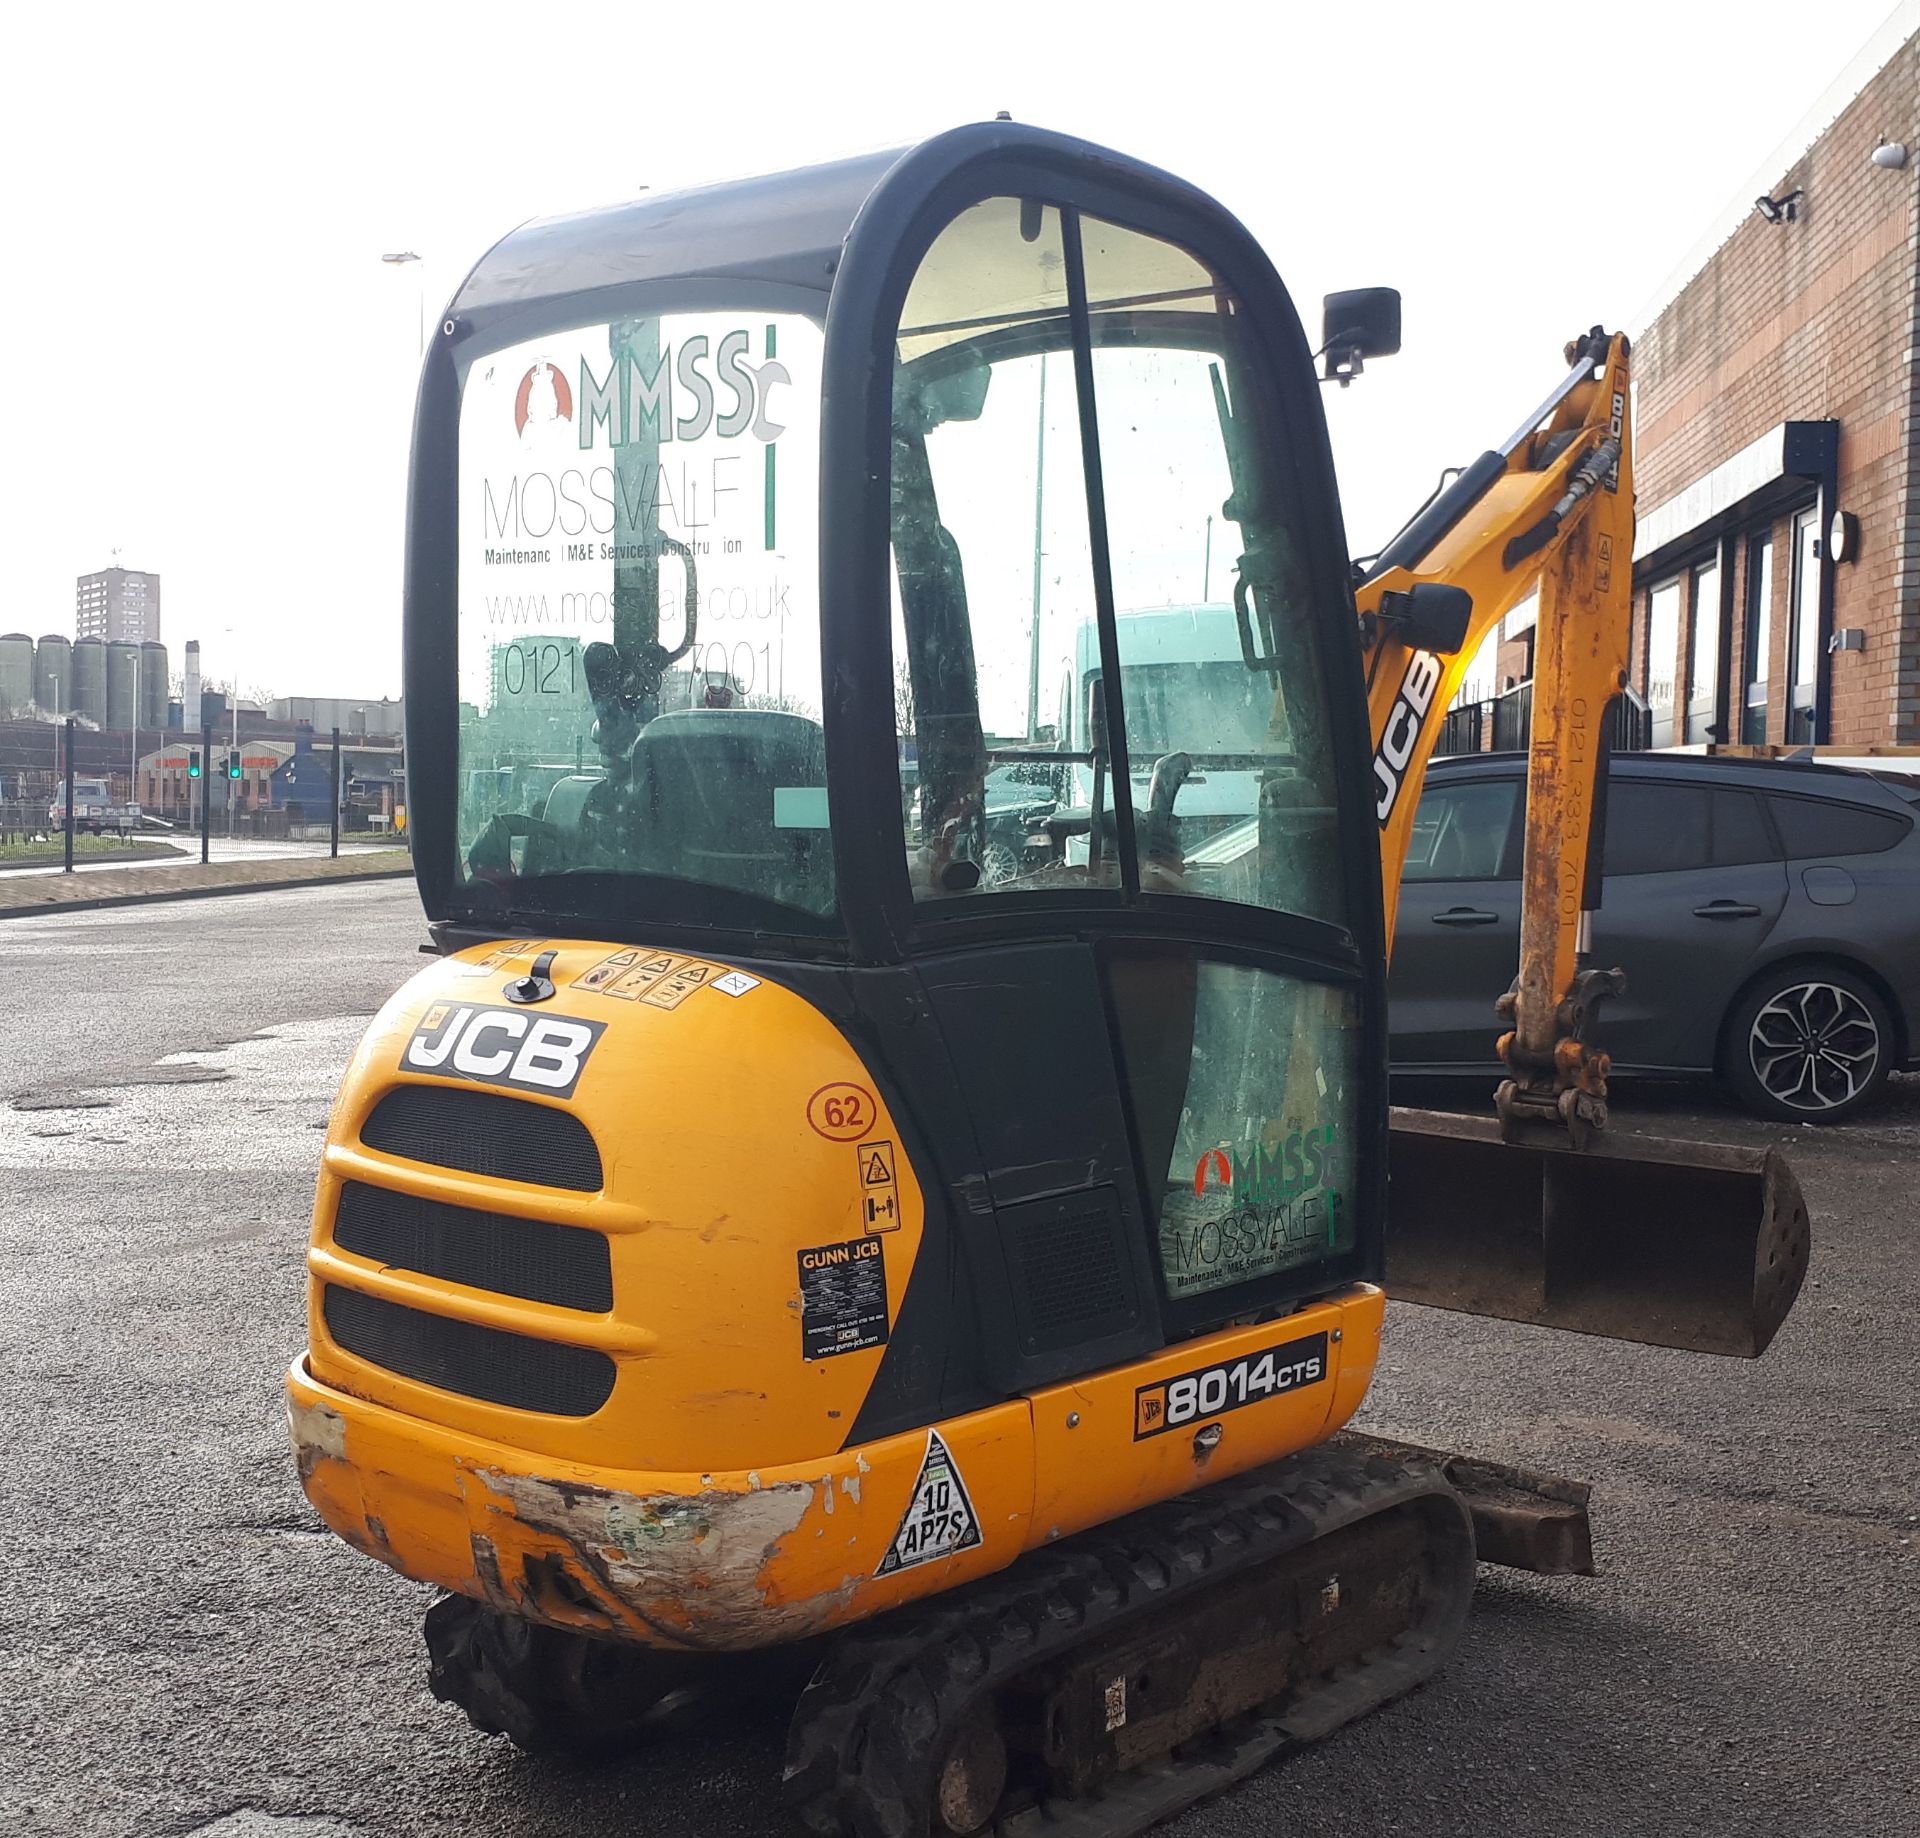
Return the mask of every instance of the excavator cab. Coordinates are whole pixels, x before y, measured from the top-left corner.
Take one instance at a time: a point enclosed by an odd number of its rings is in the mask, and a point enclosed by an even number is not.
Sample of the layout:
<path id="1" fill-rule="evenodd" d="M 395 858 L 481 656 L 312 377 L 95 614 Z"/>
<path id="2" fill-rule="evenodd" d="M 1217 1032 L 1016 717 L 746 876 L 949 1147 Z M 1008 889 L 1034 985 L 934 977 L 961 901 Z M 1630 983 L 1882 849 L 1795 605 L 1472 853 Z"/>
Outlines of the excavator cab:
<path id="1" fill-rule="evenodd" d="M 1384 1106 L 1377 848 L 1364 795 L 1369 747 L 1343 534 L 1308 346 L 1273 269 L 1220 208 L 1160 172 L 1000 125 L 947 137 L 913 153 L 721 188 L 681 207 L 665 240 L 652 202 L 518 232 L 482 261 L 450 308 L 423 387 L 408 625 L 418 868 L 429 913 L 451 942 L 529 927 L 830 974 L 930 1007 L 973 1125 L 992 1208 L 1081 1208 L 1080 1253 L 1099 1274 L 1087 1315 L 1019 1280 L 1011 1318 L 987 1331 L 1007 1377 L 1084 1362 L 1090 1321 L 1114 1354 L 1380 1269 Z M 1013 772 L 1054 776 L 1063 795 L 997 856 L 993 792 Z M 1228 829 L 1243 836 L 1228 874 L 1188 862 L 1189 850 Z"/>
<path id="2" fill-rule="evenodd" d="M 1419 1682 L 1454 1642 L 1482 1552 L 1542 1569 L 1588 1567 L 1578 1486 L 1339 1436 L 1368 1391 L 1384 1312 L 1388 1138 L 1380 827 L 1362 645 L 1312 354 L 1273 268 L 1226 211 L 1168 175 L 1080 142 L 995 122 L 889 154 L 525 225 L 480 259 L 451 302 L 422 372 L 411 483 L 405 654 L 415 869 L 438 955 L 373 1020 L 329 1120 L 310 1247 L 309 1345 L 287 1380 L 302 1484 L 328 1525 L 368 1555 L 445 1591 L 426 1620 L 433 1691 L 528 1747 L 601 1748 L 640 1737 L 648 1708 L 736 1654 L 799 1649 L 811 1670 L 789 1737 L 787 1789 L 812 1831 L 974 1834 L 1034 1812 L 1119 1838 Z M 1412 583 L 1392 642 L 1440 642 L 1462 609 Z M 1382 300 L 1369 297 L 1339 368 L 1389 348 Z M 1503 1214 L 1472 1255 L 1525 1258 Z M 1502 1196 L 1539 1225 L 1533 1162 Z M 1457 1194 L 1444 1244 L 1476 1229 Z"/>

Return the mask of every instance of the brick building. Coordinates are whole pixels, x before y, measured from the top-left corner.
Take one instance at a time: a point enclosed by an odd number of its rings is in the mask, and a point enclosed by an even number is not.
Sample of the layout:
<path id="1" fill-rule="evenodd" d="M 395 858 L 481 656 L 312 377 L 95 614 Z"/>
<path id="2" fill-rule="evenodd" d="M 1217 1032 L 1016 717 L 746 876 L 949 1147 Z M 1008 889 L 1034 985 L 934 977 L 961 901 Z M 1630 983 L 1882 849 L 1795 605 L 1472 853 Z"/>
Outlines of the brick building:
<path id="1" fill-rule="evenodd" d="M 1637 529 L 1632 685 L 1650 704 L 1652 746 L 1827 744 L 1841 751 L 1920 744 L 1920 234 L 1920 33 L 1894 48 L 1635 340 Z"/>

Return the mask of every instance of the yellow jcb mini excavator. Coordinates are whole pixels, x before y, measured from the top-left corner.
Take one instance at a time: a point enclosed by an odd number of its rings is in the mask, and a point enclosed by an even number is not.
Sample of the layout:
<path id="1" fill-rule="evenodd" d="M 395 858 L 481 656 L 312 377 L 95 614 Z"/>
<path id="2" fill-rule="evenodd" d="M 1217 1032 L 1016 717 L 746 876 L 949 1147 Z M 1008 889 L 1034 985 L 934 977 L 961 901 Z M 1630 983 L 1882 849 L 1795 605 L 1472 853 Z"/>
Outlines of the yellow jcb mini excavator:
<path id="1" fill-rule="evenodd" d="M 655 1700 L 775 1647 L 805 1656 L 786 1774 L 797 1815 L 820 1834 L 1130 1833 L 1427 1677 L 1454 1643 L 1480 1558 L 1571 1571 L 1590 1561 L 1578 1485 L 1342 1435 L 1373 1375 L 1388 1272 L 1422 1300 L 1668 1343 L 1758 1353 L 1792 1302 L 1807 1240 L 1791 1177 L 1767 1157 L 1609 1147 L 1578 927 L 1603 707 L 1617 686 L 1630 527 L 1624 340 L 1583 340 L 1555 400 L 1402 533 L 1355 593 L 1309 346 L 1271 265 L 1220 206 L 1170 176 L 1079 142 L 996 122 L 889 154 L 526 225 L 483 257 L 452 300 L 421 375 L 411 489 L 405 645 L 414 854 L 439 959 L 387 1004 L 358 1050 L 329 1125 L 311 1245 L 310 1346 L 289 1375 L 291 1430 L 309 1498 L 356 1548 L 448 1592 L 427 1615 L 432 1689 L 526 1746 L 601 1748 L 635 1738 Z M 1400 1119 L 1389 1164 L 1382 887 L 1396 884 L 1426 756 L 1471 642 L 1535 578 L 1544 585 L 1528 885 L 1555 890 L 1513 991 L 1504 1120 Z M 1327 362 L 1342 376 L 1387 347 L 1388 294 L 1338 296 Z"/>

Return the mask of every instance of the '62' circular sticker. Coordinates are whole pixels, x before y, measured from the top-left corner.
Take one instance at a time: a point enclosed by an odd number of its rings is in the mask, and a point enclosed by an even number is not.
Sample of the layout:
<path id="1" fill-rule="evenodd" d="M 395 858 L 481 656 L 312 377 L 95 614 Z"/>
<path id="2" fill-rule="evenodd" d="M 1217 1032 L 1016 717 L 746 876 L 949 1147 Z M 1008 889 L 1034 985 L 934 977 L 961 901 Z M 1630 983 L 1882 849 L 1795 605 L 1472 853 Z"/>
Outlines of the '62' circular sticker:
<path id="1" fill-rule="evenodd" d="M 854 1141 L 868 1134 L 878 1121 L 876 1102 L 872 1094 L 856 1083 L 836 1082 L 820 1087 L 808 1101 L 807 1116 L 810 1125 L 820 1135 L 834 1141 Z"/>

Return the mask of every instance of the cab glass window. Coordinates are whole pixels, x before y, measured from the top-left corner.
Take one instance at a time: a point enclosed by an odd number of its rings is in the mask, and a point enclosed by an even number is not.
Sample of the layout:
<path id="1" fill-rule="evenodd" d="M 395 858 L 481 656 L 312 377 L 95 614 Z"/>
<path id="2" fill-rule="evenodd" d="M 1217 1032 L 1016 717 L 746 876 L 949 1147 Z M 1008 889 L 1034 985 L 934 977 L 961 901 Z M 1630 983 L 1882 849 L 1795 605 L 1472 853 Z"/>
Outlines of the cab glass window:
<path id="1" fill-rule="evenodd" d="M 893 394 L 894 707 L 913 890 L 922 899 L 1010 887 L 1120 885 L 1116 853 L 1105 827 L 1090 860 L 1085 820 L 1070 838 L 1067 817 L 1095 795 L 1110 816 L 1103 710 L 1089 711 L 1071 673 L 1078 651 L 1097 652 L 1092 558 L 1059 210 L 993 199 L 961 215 L 938 239 L 917 271 L 902 314 Z"/>
<path id="2" fill-rule="evenodd" d="M 816 550 L 821 332 L 807 317 L 720 306 L 596 323 L 482 356 L 465 379 L 460 419 L 458 849 L 462 881 L 524 906 L 667 916 L 802 932 L 832 929 L 835 906 L 822 729 Z"/>
<path id="3" fill-rule="evenodd" d="M 1247 375 L 1235 301 L 1186 249 L 1048 206 L 1000 198 L 963 212 L 933 244 L 912 283 L 898 333 L 894 396 L 896 700 L 913 888 L 919 898 L 1117 886 L 1132 877 L 1144 892 L 1209 895 L 1339 922 L 1344 916 L 1322 664 L 1298 532 L 1280 491 L 1284 470 Z M 1087 493 L 1090 456 L 1097 457 L 1117 644 L 1103 646 Z M 1070 312 L 1069 264 L 1076 226 L 1088 309 L 1090 413 L 1083 421 Z M 1131 806 L 1136 858 L 1122 865 L 1121 805 Z"/>
<path id="4" fill-rule="evenodd" d="M 1159 1203 L 1156 1248 L 1167 1295 L 1176 1302 L 1268 1277 L 1349 1251 L 1355 1242 L 1356 1146 L 1352 1123 L 1359 1095 L 1360 1008 L 1352 992 L 1246 966 L 1141 952 L 1122 957 L 1114 966 L 1114 986 L 1144 1155 L 1150 1168 L 1166 1170 Z M 1141 1018 L 1151 1015 L 1160 1023 L 1150 1031 Z"/>

